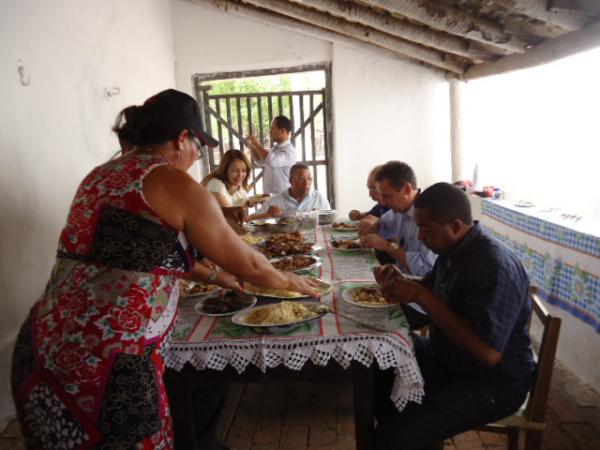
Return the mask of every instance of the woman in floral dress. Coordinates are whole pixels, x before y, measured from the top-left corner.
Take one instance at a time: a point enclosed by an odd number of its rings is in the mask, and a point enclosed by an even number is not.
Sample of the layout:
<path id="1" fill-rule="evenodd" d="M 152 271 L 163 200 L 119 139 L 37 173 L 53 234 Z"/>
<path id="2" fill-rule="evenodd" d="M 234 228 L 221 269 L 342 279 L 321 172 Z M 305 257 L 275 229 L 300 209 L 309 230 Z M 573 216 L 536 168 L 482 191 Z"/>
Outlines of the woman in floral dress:
<path id="1" fill-rule="evenodd" d="M 185 173 L 199 156 L 199 146 L 217 144 L 202 128 L 197 103 L 189 95 L 169 89 L 148 99 L 143 105 L 129 108 L 126 122 L 118 131 L 120 138 L 135 146 L 131 151 L 94 169 L 79 186 L 60 237 L 55 265 L 45 291 L 32 308 L 20 331 L 13 356 L 12 387 L 18 415 L 28 449 L 171 449 L 173 440 L 168 401 L 162 380 L 163 366 L 161 351 L 176 317 L 179 279 L 183 276 L 192 280 L 231 283 L 226 274 L 196 263 L 200 253 L 235 276 L 260 286 L 314 293 L 314 287 L 302 278 L 274 270 L 267 260 L 244 243 L 227 224 L 214 197 Z"/>

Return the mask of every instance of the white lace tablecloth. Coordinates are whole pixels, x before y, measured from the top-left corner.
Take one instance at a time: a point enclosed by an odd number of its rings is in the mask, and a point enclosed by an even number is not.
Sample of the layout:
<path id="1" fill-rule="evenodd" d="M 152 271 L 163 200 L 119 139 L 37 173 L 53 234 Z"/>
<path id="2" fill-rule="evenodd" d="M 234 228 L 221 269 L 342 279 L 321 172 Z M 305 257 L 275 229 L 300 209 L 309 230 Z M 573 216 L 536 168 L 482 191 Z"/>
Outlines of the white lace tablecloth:
<path id="1" fill-rule="evenodd" d="M 396 368 L 396 379 L 390 397 L 399 410 L 403 409 L 408 401 L 420 402 L 423 396 L 423 381 L 413 351 L 412 341 L 408 334 L 404 317 L 398 307 L 381 310 L 371 310 L 354 306 L 343 300 L 342 293 L 346 288 L 362 283 L 374 282 L 369 268 L 377 263 L 372 253 L 362 252 L 340 252 L 331 248 L 329 244 L 329 229 L 322 227 L 312 236 L 323 248 L 320 254 L 323 264 L 316 274 L 334 282 L 334 290 L 320 299 L 335 311 L 355 318 L 364 323 L 372 323 L 385 328 L 386 332 L 373 331 L 340 317 L 328 314 L 319 319 L 292 327 L 274 330 L 274 334 L 261 335 L 248 328 L 233 324 L 229 317 L 219 318 L 203 316 L 195 312 L 193 299 L 182 302 L 177 324 L 173 332 L 171 341 L 164 355 L 167 366 L 179 370 L 187 363 L 200 370 L 205 369 L 223 370 L 228 364 L 241 373 L 251 364 L 263 371 L 283 364 L 287 368 L 300 371 L 308 360 L 316 365 L 325 366 L 333 360 L 346 369 L 354 360 L 368 367 L 376 361 L 381 369 Z"/>

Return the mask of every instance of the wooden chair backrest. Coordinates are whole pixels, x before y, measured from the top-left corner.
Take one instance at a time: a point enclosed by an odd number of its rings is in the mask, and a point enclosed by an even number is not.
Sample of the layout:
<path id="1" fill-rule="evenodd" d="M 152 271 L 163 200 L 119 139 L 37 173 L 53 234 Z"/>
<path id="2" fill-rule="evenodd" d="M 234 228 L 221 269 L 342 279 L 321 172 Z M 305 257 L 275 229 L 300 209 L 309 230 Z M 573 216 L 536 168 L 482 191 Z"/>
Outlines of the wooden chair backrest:
<path id="1" fill-rule="evenodd" d="M 538 370 L 535 383 L 529 397 L 528 403 L 525 410 L 525 416 L 528 421 L 543 423 L 550 386 L 561 323 L 561 319 L 550 315 L 548 311 L 537 294 L 537 288 L 531 287 L 532 313 L 540 320 L 544 327 L 538 355 Z"/>

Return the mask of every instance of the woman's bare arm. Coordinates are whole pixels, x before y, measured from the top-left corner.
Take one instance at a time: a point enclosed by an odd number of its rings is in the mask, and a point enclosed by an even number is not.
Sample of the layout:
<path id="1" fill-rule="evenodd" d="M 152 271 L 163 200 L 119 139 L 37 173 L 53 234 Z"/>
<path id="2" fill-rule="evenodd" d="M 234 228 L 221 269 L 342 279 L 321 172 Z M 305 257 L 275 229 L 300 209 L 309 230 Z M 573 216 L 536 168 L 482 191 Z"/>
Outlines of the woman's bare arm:
<path id="1" fill-rule="evenodd" d="M 145 177 L 143 187 L 144 195 L 150 206 L 168 223 L 175 228 L 184 231 L 191 244 L 206 257 L 230 273 L 241 279 L 262 287 L 290 289 L 315 294 L 314 287 L 303 278 L 290 274 L 277 271 L 264 256 L 247 245 L 231 228 L 227 223 L 217 202 L 212 194 L 192 179 L 189 175 L 170 166 L 162 166 L 155 169 Z"/>

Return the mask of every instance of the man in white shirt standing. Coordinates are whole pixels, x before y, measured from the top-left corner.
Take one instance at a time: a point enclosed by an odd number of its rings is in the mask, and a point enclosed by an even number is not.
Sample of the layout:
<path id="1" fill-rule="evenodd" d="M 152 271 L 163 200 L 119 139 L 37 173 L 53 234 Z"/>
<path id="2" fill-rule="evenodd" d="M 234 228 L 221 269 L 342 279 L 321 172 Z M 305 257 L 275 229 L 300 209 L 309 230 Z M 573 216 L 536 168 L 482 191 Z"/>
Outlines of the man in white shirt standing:
<path id="1" fill-rule="evenodd" d="M 275 144 L 273 148 L 269 149 L 264 148 L 258 141 L 256 137 L 252 135 L 247 136 L 248 143 L 255 159 L 258 165 L 264 167 L 263 188 L 263 192 L 267 194 L 276 194 L 285 190 L 289 185 L 290 168 L 296 163 L 296 151 L 290 140 L 292 129 L 292 124 L 289 118 L 282 116 L 277 116 L 271 121 L 270 135 L 271 139 Z"/>
<path id="2" fill-rule="evenodd" d="M 271 212 L 275 209 L 281 211 L 281 215 L 288 217 L 294 216 L 296 212 L 310 212 L 316 209 L 330 209 L 330 205 L 327 199 L 319 192 L 312 189 L 312 185 L 313 179 L 310 168 L 306 165 L 301 163 L 295 163 L 290 170 L 290 180 L 291 186 L 268 200 L 259 212 L 267 212 L 271 207 Z"/>

